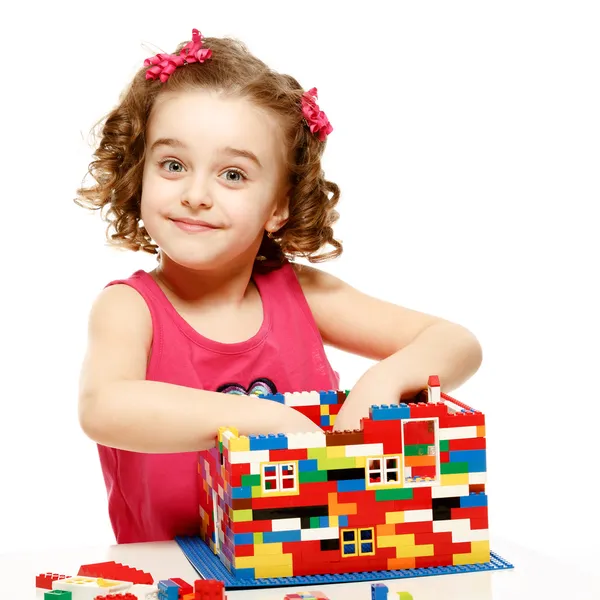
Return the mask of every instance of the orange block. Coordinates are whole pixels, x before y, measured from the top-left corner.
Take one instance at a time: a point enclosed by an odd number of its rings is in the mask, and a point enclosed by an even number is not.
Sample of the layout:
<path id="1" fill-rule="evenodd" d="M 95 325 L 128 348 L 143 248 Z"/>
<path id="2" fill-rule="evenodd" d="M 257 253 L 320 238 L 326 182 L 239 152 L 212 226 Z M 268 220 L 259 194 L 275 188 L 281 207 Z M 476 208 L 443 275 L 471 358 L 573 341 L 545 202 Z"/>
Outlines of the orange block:
<path id="1" fill-rule="evenodd" d="M 333 516 L 352 515 L 357 514 L 357 503 L 349 503 L 339 504 L 337 501 L 337 492 L 330 492 L 328 496 L 329 516 Z"/>
<path id="2" fill-rule="evenodd" d="M 404 462 L 405 466 L 409 467 L 430 466 L 436 466 L 436 456 L 404 456 Z"/>
<path id="3" fill-rule="evenodd" d="M 387 566 L 388 570 L 392 570 L 415 569 L 415 558 L 388 558 L 387 562 Z"/>

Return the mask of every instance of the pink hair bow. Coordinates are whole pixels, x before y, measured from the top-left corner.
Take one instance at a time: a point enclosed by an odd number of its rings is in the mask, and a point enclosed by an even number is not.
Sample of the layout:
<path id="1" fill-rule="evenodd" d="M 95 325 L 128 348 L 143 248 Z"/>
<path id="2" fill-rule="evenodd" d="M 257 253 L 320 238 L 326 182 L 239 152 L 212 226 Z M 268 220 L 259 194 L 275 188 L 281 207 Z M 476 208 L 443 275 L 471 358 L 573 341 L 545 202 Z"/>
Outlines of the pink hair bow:
<path id="1" fill-rule="evenodd" d="M 197 62 L 201 63 L 212 57 L 212 50 L 207 48 L 202 48 L 204 38 L 197 29 L 193 29 L 192 34 L 192 41 L 188 42 L 182 49 L 178 55 L 160 53 L 144 61 L 144 66 L 151 66 L 146 73 L 146 79 L 155 79 L 160 78 L 160 81 L 164 83 L 175 70 L 178 67 L 188 64 Z"/>
<path id="2" fill-rule="evenodd" d="M 325 141 L 327 137 L 333 130 L 332 126 L 324 112 L 320 110 L 316 102 L 317 98 L 317 89 L 312 87 L 309 91 L 304 93 L 302 97 L 302 112 L 311 132 L 319 137 L 319 141 Z"/>

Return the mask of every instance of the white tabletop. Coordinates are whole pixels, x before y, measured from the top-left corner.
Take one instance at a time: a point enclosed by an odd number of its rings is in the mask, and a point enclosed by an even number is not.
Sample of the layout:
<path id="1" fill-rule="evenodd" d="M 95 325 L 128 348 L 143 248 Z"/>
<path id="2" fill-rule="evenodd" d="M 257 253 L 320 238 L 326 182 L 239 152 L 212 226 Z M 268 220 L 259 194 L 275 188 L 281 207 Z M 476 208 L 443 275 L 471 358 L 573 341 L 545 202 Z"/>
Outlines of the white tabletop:
<path id="1" fill-rule="evenodd" d="M 513 570 L 422 577 L 400 580 L 384 580 L 390 591 L 389 600 L 397 599 L 396 591 L 408 591 L 417 600 L 515 600 L 537 598 L 556 600 L 570 598 L 578 600 L 600 600 L 600 577 L 583 572 L 579 573 L 562 565 L 554 559 L 548 559 L 519 545 L 495 538 L 492 550 L 516 566 Z M 175 542 L 120 545 L 63 550 L 31 552 L 26 554 L 0 555 L 0 598 L 14 600 L 30 600 L 43 597 L 43 590 L 35 591 L 35 576 L 40 573 L 53 572 L 68 575 L 76 575 L 80 565 L 111 560 L 150 572 L 156 581 L 177 576 L 191 583 L 199 577 Z M 320 590 L 329 596 L 330 600 L 369 600 L 371 582 L 307 586 L 295 586 L 291 588 L 262 588 L 227 592 L 228 600 L 258 600 L 281 599 L 292 590 Z"/>

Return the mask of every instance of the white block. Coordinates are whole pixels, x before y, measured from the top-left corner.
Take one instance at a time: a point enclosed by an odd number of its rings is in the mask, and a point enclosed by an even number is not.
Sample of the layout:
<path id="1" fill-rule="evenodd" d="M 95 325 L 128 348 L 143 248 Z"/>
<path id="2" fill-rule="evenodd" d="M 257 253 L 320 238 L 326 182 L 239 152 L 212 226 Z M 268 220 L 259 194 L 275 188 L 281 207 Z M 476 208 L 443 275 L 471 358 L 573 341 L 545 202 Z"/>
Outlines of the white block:
<path id="1" fill-rule="evenodd" d="M 317 528 L 305 529 L 301 530 L 301 541 L 310 541 L 330 539 L 339 539 L 339 527 L 328 527 L 326 528 Z"/>
<path id="2" fill-rule="evenodd" d="M 158 597 L 158 587 L 154 585 L 140 584 L 135 584 L 126 592 L 133 594 L 139 600 L 156 600 Z"/>
<path id="3" fill-rule="evenodd" d="M 250 474 L 255 475 L 260 475 L 261 473 L 261 467 L 260 463 L 256 463 L 252 462 L 254 463 L 250 463 Z"/>
<path id="4" fill-rule="evenodd" d="M 463 427 L 454 427 L 440 428 L 439 433 L 439 440 L 451 440 L 460 439 L 477 438 L 477 426 L 465 426 Z"/>
<path id="5" fill-rule="evenodd" d="M 288 442 L 288 449 L 298 449 L 311 448 L 326 447 L 326 437 L 324 432 L 312 432 L 308 433 L 291 433 L 287 434 Z"/>
<path id="6" fill-rule="evenodd" d="M 93 600 L 98 596 L 119 593 L 123 593 L 132 587 L 132 582 L 129 582 L 100 578 L 77 576 L 66 579 L 58 580 L 52 582 L 52 589 L 56 590 L 71 591 L 73 600 Z"/>
<path id="7" fill-rule="evenodd" d="M 383 447 L 383 443 L 374 443 L 372 444 L 359 444 L 346 446 L 345 451 L 345 457 L 357 457 L 380 456 L 384 454 Z"/>
<path id="8" fill-rule="evenodd" d="M 487 474 L 484 472 L 476 472 L 474 473 L 469 473 L 469 484 L 483 484 L 487 483 Z"/>
<path id="9" fill-rule="evenodd" d="M 445 520 L 433 521 L 433 525 L 432 529 L 434 533 L 443 532 L 450 532 L 460 534 L 464 534 L 470 531 L 470 519 L 461 519 Z"/>
<path id="10" fill-rule="evenodd" d="M 285 405 L 293 407 L 302 406 L 320 406 L 320 396 L 319 392 L 313 391 L 308 392 L 286 392 L 284 395 L 284 399 Z"/>
<path id="11" fill-rule="evenodd" d="M 467 531 L 462 531 L 452 532 L 452 539 L 453 543 L 459 543 L 481 541 L 489 541 L 489 529 L 483 529 L 471 530 Z"/>
<path id="12" fill-rule="evenodd" d="M 450 497 L 469 496 L 469 486 L 465 484 L 466 485 L 451 485 L 432 487 L 432 498 L 443 498 Z"/>
<path id="13" fill-rule="evenodd" d="M 290 518 L 288 519 L 273 519 L 271 523 L 272 523 L 272 531 L 293 531 L 301 529 L 301 518 Z"/>
<path id="14" fill-rule="evenodd" d="M 416 522 L 433 521 L 433 513 L 432 509 L 423 509 L 419 510 L 404 510 L 404 523 L 412 522 Z"/>
<path id="15" fill-rule="evenodd" d="M 269 450 L 256 450 L 252 451 L 246 451 L 234 452 L 230 453 L 229 459 L 231 464 L 252 463 L 256 463 L 269 462 Z"/>

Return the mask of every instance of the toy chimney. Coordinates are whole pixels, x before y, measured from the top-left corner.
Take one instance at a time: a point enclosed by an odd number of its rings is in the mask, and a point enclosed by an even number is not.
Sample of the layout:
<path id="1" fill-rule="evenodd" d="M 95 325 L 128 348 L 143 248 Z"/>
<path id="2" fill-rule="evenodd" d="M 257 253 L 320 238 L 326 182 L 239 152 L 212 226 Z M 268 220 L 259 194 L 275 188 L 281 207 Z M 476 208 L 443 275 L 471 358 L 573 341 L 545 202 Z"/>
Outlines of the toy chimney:
<path id="1" fill-rule="evenodd" d="M 428 380 L 428 403 L 436 403 L 441 401 L 441 391 L 439 379 L 438 375 L 431 375 Z"/>

